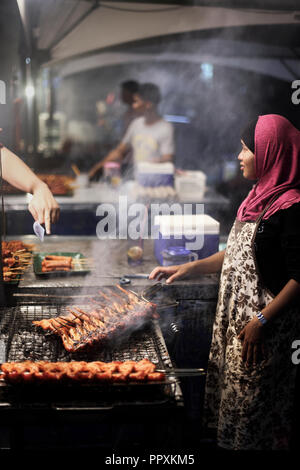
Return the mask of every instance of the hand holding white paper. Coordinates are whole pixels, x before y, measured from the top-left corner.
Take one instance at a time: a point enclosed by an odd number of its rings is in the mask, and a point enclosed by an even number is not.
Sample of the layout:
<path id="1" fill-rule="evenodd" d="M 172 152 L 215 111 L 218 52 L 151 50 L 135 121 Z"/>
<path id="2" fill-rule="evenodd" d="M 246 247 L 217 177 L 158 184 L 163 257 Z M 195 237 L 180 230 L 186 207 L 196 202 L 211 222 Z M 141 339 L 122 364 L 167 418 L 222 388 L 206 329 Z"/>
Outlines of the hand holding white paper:
<path id="1" fill-rule="evenodd" d="M 43 242 L 44 238 L 45 229 L 38 223 L 40 222 L 35 221 L 33 225 L 33 228 L 34 232 L 39 239 Z"/>

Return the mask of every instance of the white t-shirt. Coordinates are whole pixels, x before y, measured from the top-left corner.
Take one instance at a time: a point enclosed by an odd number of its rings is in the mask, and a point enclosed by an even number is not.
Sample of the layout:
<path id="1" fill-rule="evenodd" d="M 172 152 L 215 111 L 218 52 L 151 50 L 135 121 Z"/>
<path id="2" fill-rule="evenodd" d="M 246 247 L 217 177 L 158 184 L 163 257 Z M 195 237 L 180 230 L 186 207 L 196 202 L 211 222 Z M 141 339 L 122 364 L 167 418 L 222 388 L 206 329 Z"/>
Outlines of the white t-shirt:
<path id="1" fill-rule="evenodd" d="M 146 125 L 145 121 L 145 117 L 142 116 L 133 120 L 129 126 L 123 139 L 122 138 L 122 143 L 131 145 L 133 152 L 133 156 L 135 163 L 140 162 L 150 162 L 163 156 L 169 154 L 174 154 L 174 137 L 173 126 L 168 122 L 162 119 L 150 125 Z"/>

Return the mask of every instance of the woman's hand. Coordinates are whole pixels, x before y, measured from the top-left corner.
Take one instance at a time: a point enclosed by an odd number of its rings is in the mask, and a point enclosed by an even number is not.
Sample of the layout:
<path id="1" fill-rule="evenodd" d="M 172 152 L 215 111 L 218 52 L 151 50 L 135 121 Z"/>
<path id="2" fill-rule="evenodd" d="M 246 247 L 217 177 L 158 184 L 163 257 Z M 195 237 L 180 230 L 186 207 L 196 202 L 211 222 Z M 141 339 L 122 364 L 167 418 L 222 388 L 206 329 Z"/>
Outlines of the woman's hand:
<path id="1" fill-rule="evenodd" d="M 242 352 L 242 358 L 248 368 L 251 364 L 255 365 L 261 360 L 266 357 L 266 354 L 264 342 L 264 327 L 261 323 L 256 316 L 243 328 L 243 329 L 238 336 L 238 339 L 242 340 L 243 345 Z"/>
<path id="2" fill-rule="evenodd" d="M 167 278 L 166 283 L 169 284 L 176 280 L 187 278 L 191 275 L 193 268 L 193 263 L 186 263 L 186 264 L 164 267 L 159 266 L 154 269 L 149 275 L 149 279 L 157 279 L 158 281 L 165 277 Z"/>
<path id="3" fill-rule="evenodd" d="M 45 224 L 46 233 L 49 234 L 51 233 L 51 223 L 55 223 L 58 221 L 60 209 L 58 204 L 54 198 L 51 192 L 46 184 L 39 180 L 32 192 L 33 196 L 28 206 L 28 208 L 34 219 L 41 224 Z"/>

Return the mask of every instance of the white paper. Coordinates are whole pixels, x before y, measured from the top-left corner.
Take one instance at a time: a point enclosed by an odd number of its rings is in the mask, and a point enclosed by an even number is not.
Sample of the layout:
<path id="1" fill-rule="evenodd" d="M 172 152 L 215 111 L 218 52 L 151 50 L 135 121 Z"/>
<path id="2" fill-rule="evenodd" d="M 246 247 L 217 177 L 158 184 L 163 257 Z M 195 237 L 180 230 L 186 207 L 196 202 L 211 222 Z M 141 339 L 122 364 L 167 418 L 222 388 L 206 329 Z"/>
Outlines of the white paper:
<path id="1" fill-rule="evenodd" d="M 43 242 L 44 238 L 45 229 L 38 223 L 40 222 L 35 221 L 33 225 L 33 228 L 34 232 L 39 239 Z"/>

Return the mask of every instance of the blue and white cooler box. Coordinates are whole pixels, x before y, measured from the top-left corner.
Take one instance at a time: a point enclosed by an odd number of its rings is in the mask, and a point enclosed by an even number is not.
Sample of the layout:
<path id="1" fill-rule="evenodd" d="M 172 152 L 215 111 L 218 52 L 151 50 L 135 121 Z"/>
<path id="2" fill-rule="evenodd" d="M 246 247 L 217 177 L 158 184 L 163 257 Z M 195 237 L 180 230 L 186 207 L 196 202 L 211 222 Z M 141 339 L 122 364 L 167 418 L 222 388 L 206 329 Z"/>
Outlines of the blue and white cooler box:
<path id="1" fill-rule="evenodd" d="M 163 266 L 163 251 L 172 247 L 183 247 L 191 252 L 196 254 L 195 259 L 202 259 L 215 253 L 219 250 L 219 231 L 220 225 L 218 221 L 206 214 L 200 214 L 196 215 L 157 215 L 154 219 L 154 232 L 155 236 L 154 247 L 155 256 L 159 263 Z"/>
<path id="2" fill-rule="evenodd" d="M 171 162 L 161 163 L 142 162 L 136 164 L 136 179 L 138 183 L 142 186 L 147 187 L 170 186 L 174 187 L 174 174 L 175 170 L 174 166 Z"/>

